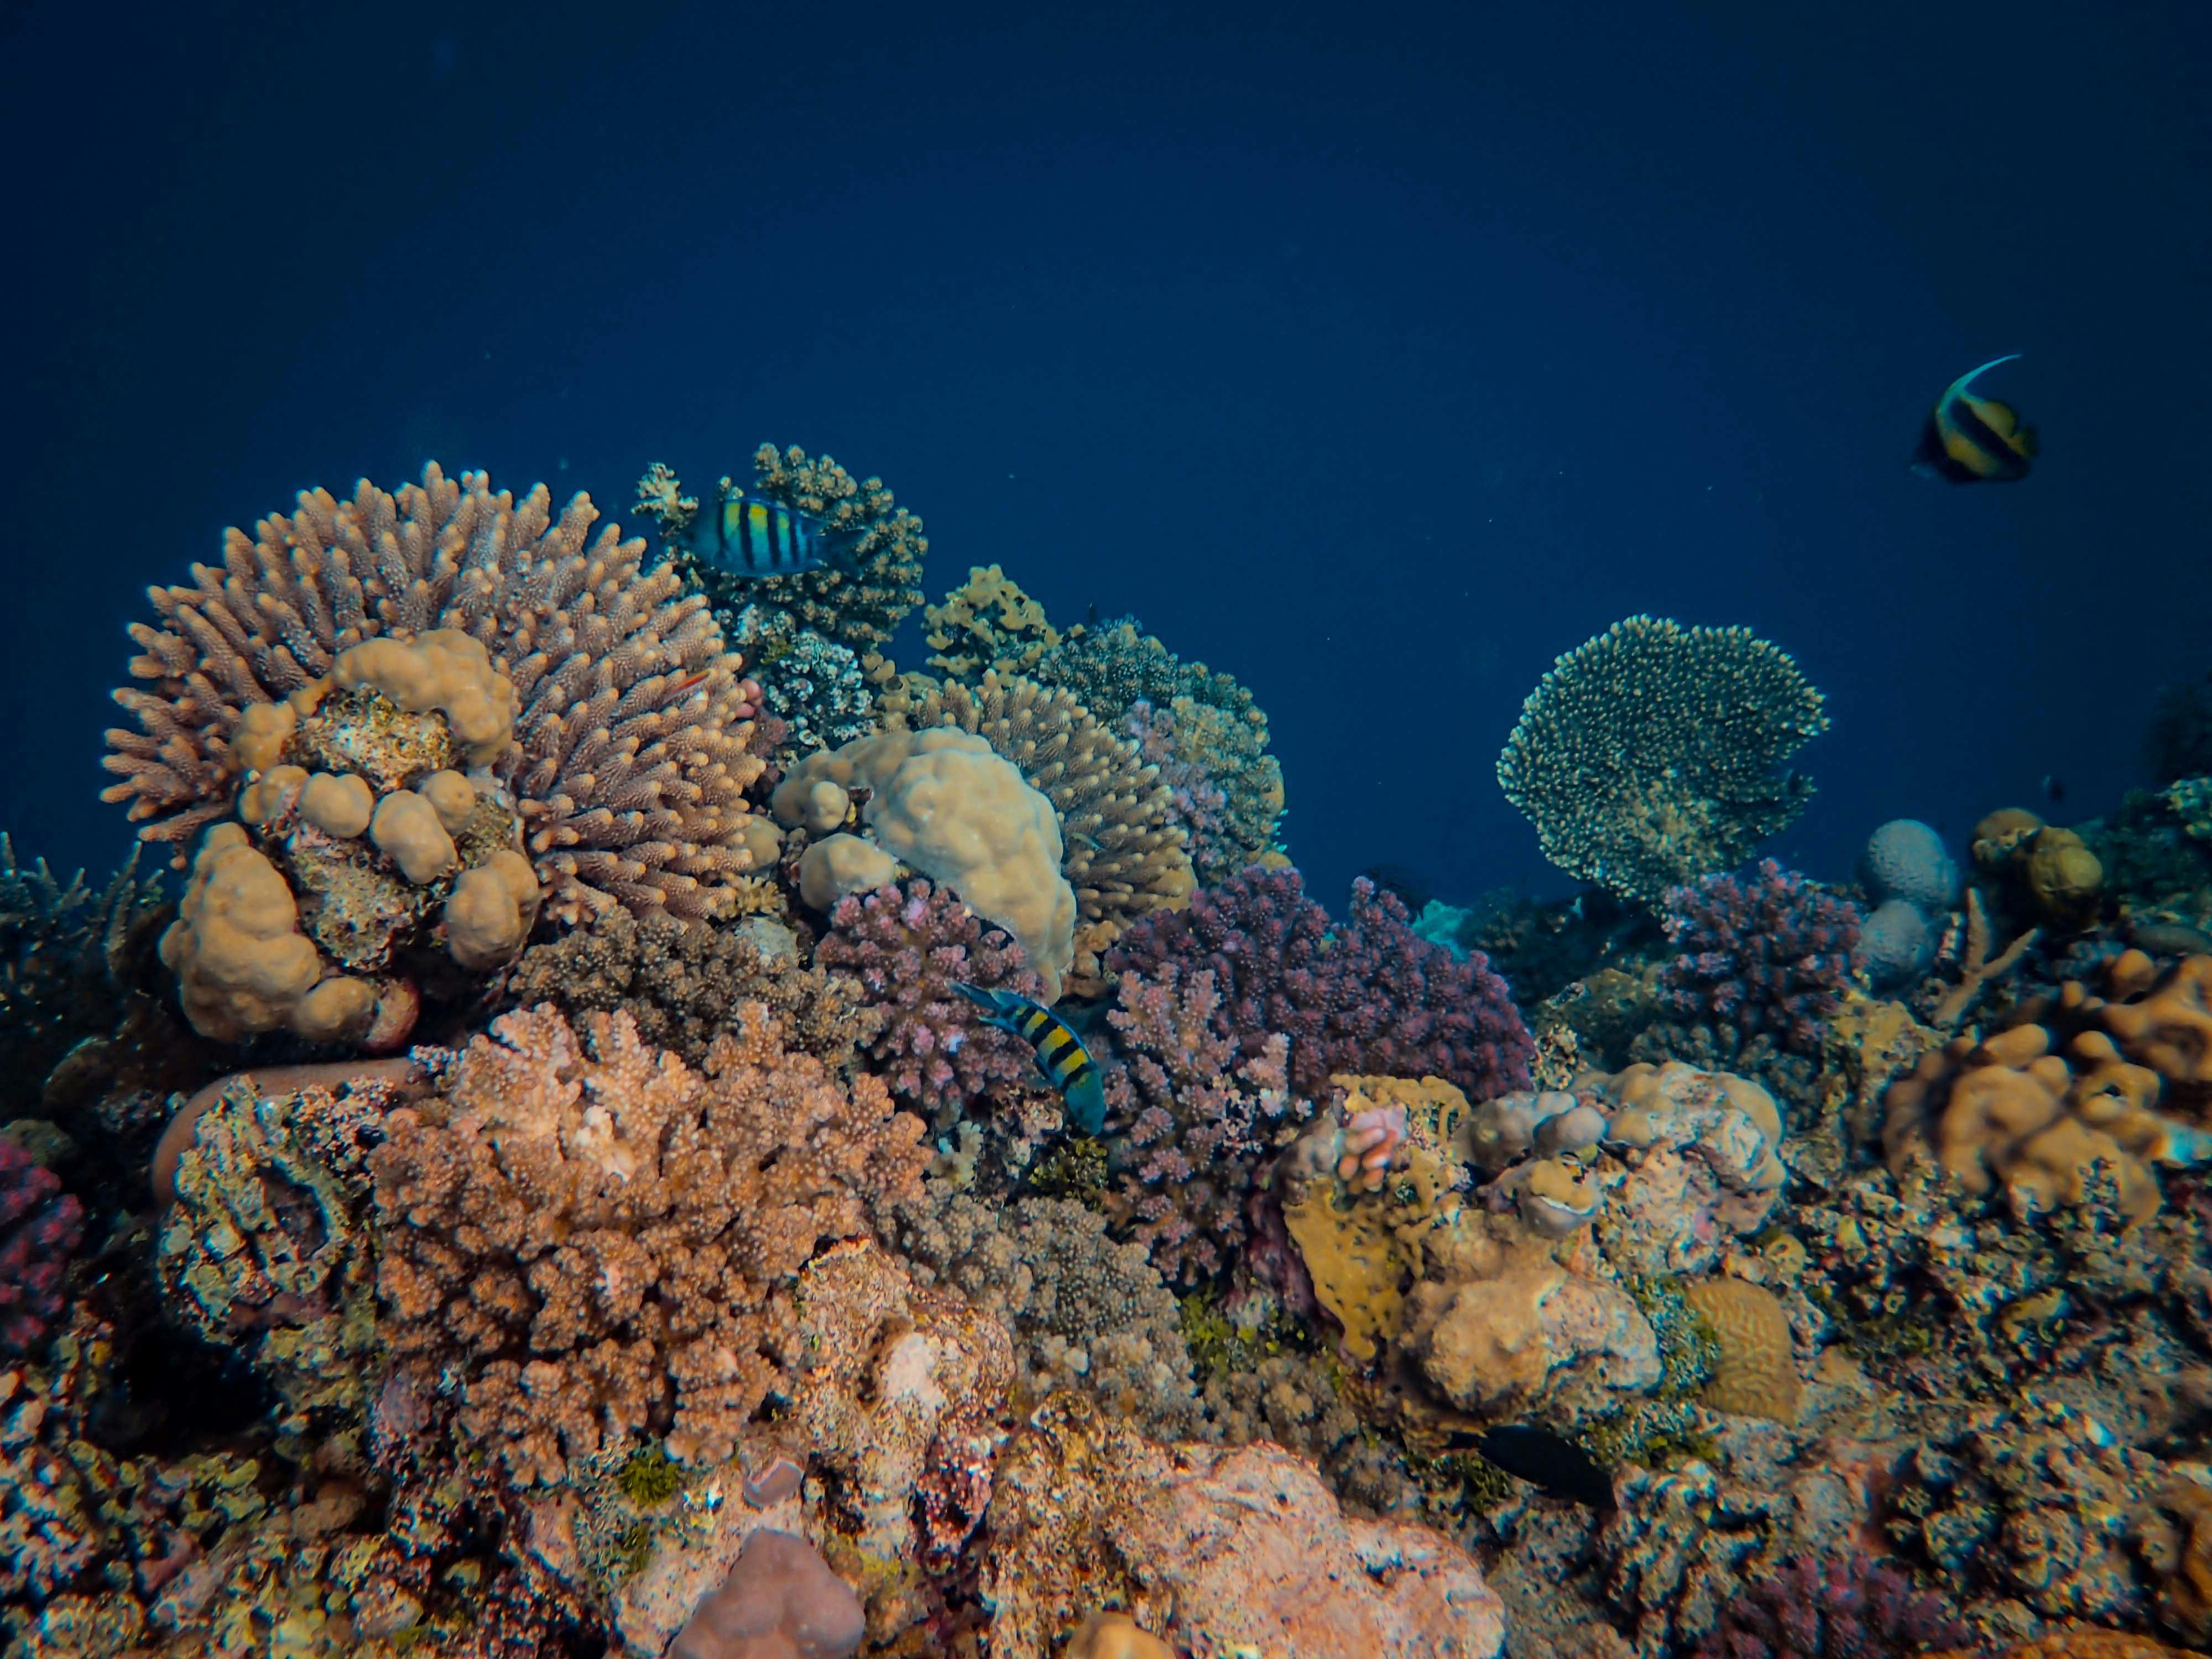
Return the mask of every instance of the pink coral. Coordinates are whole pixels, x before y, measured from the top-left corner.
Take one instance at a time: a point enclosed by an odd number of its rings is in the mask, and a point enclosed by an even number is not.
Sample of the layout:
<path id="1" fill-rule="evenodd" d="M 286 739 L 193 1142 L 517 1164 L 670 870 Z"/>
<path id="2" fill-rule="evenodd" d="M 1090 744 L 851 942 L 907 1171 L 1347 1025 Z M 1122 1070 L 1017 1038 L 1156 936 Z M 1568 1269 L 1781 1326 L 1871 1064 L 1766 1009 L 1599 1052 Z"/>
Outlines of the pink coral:
<path id="1" fill-rule="evenodd" d="M 1279 1033 L 1291 1041 L 1291 1083 L 1301 1096 L 1317 1096 L 1333 1073 L 1446 1079 L 1478 1100 L 1526 1086 L 1534 1045 L 1504 984 L 1479 951 L 1456 961 L 1447 949 L 1415 936 L 1402 902 L 1363 878 L 1354 884 L 1349 922 L 1333 929 L 1326 912 L 1306 896 L 1297 871 L 1255 868 L 1194 896 L 1187 910 L 1152 913 L 1130 927 L 1110 959 L 1118 972 L 1151 977 L 1171 963 L 1212 971 L 1220 999 L 1213 1028 L 1249 1060 Z"/>
<path id="2" fill-rule="evenodd" d="M 1354 1112 L 1346 1120 L 1337 1170 L 1339 1179 L 1361 1190 L 1378 1192 L 1385 1186 L 1388 1174 L 1401 1152 L 1407 1133 L 1407 1108 L 1401 1103 Z"/>
<path id="3" fill-rule="evenodd" d="M 68 1263 L 82 1239 L 82 1208 L 76 1198 L 62 1192 L 59 1178 L 36 1162 L 18 1140 L 0 1135 L 0 1352 L 24 1353 L 41 1341 L 63 1310 L 63 1285 Z"/>
<path id="4" fill-rule="evenodd" d="M 1785 1050 L 1803 1055 L 1820 1053 L 1825 1024 L 1848 984 L 1863 918 L 1856 906 L 1822 891 L 1802 876 L 1762 860 L 1750 875 L 1714 874 L 1668 891 L 1664 929 L 1677 954 L 1661 969 L 1659 985 L 1663 1005 L 1683 1019 L 1727 1024 L 1745 1038 L 1765 1031 Z"/>
<path id="5" fill-rule="evenodd" d="M 1154 977 L 1125 976 L 1109 1018 L 1127 1063 L 1110 1069 L 1104 1087 L 1112 1128 L 1110 1166 L 1116 1182 L 1107 1200 L 1109 1213 L 1121 1228 L 1144 1243 L 1156 1267 L 1170 1280 L 1195 1284 L 1237 1258 L 1251 1237 L 1247 1206 L 1257 1199 L 1264 1168 L 1313 1109 L 1289 1089 L 1287 1041 L 1275 1034 L 1249 1058 L 1240 1058 L 1235 1041 L 1219 1030 L 1220 999 L 1212 970 L 1166 963 Z"/>
<path id="6" fill-rule="evenodd" d="M 1024 1044 L 980 1021 L 975 1006 L 950 988 L 957 982 L 1041 996 L 1042 988 L 1019 947 L 1004 931 L 987 926 L 951 891 L 918 878 L 840 900 L 817 950 L 817 965 L 856 978 L 869 1003 L 887 1015 L 883 1030 L 868 1048 L 876 1069 L 904 1100 L 949 1122 L 980 1096 L 1007 1093 L 1032 1074 L 1035 1062 Z"/>

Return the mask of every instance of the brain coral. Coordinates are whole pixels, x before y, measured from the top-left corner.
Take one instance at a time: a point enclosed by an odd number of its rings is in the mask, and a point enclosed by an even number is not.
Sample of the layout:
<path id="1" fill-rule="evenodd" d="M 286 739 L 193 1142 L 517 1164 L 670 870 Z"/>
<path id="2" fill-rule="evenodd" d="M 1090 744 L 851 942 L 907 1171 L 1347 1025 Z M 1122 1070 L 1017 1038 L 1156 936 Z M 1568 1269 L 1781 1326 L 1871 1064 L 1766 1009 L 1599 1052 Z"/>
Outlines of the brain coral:
<path id="1" fill-rule="evenodd" d="M 580 493 L 557 515 L 542 484 L 519 502 L 477 472 L 450 480 L 432 463 L 420 483 L 389 495 L 364 480 L 344 502 L 321 490 L 301 494 L 296 512 L 227 532 L 222 567 L 194 566 L 192 585 L 150 590 L 159 623 L 133 624 L 135 686 L 114 693 L 142 729 L 108 732 L 109 801 L 127 802 L 142 838 L 183 848 L 203 826 L 229 813 L 240 774 L 264 759 L 255 746 L 287 700 L 329 677 L 340 653 L 380 635 L 410 640 L 447 629 L 480 641 L 513 690 L 513 744 L 497 762 L 497 781 L 511 793 L 552 915 L 565 921 L 616 904 L 696 918 L 727 913 L 752 862 L 744 793 L 763 763 L 749 751 L 752 693 L 701 597 L 685 595 L 673 571 L 642 572 L 645 544 L 608 527 L 589 542 L 598 510 Z M 469 724 L 493 713 L 471 708 L 458 718 Z"/>
<path id="2" fill-rule="evenodd" d="M 718 1462 L 771 1389 L 799 1362 L 793 1279 L 823 1243 L 867 1234 L 895 1202 L 920 1194 L 921 1121 L 896 1112 L 884 1084 L 867 1073 L 844 1086 L 816 1057 L 785 1048 L 780 1024 L 762 1004 L 740 1003 L 709 1051 L 703 1073 L 642 1042 L 625 1014 L 589 1016 L 586 1042 L 550 1006 L 506 1014 L 458 1057 L 438 1098 L 392 1113 L 371 1165 L 382 1237 L 378 1287 L 390 1315 L 383 1329 L 404 1377 L 427 1392 L 458 1388 L 464 1430 L 494 1448 L 521 1481 L 552 1480 L 612 1434 L 659 1432 L 675 1457 Z"/>
<path id="3" fill-rule="evenodd" d="M 919 583 L 928 545 L 921 520 L 896 502 L 878 477 L 857 482 L 829 455 L 813 459 L 795 446 L 781 451 L 766 443 L 756 452 L 754 494 L 823 520 L 848 544 L 842 556 L 821 568 L 783 576 L 742 580 L 679 554 L 683 571 L 703 592 L 718 614 L 732 619 L 747 605 L 757 606 L 763 619 L 779 616 L 831 641 L 860 650 L 883 645 L 923 597 Z M 678 477 L 657 463 L 639 483 L 639 509 L 658 521 L 671 538 L 681 533 L 699 509 L 697 499 L 683 495 Z M 724 477 L 717 487 L 718 504 L 733 493 L 732 480 Z"/>
<path id="4" fill-rule="evenodd" d="M 1684 627 L 1668 619 L 1632 617 L 1559 659 L 1528 697 L 1497 765 L 1504 793 L 1534 824 L 1546 857 L 1569 872 L 1647 903 L 1657 903 L 1668 888 L 1737 862 L 1760 840 L 1793 822 L 1814 793 L 1809 778 L 1777 767 L 1827 726 L 1822 699 L 1788 654 L 1742 628 Z"/>
<path id="5" fill-rule="evenodd" d="M 994 671 L 974 688 L 952 681 L 939 686 L 915 675 L 885 702 L 886 724 L 921 731 L 948 726 L 980 736 L 1051 801 L 1062 820 L 1063 872 L 1074 891 L 1080 921 L 1075 948 L 1074 976 L 1086 992 L 1104 990 L 1101 957 L 1125 928 L 1139 916 L 1185 902 L 1194 883 L 1182 830 L 1174 823 L 1171 793 L 1130 744 L 1113 734 L 1069 695 L 1017 676 L 1001 678 Z"/>

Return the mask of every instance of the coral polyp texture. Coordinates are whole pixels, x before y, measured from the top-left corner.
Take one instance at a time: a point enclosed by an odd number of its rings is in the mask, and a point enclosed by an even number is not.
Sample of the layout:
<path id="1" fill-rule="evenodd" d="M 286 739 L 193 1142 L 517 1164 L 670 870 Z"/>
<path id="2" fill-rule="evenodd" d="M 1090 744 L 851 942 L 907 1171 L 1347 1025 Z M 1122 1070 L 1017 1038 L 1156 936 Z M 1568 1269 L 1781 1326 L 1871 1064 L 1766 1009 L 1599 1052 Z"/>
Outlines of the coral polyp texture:
<path id="1" fill-rule="evenodd" d="M 0 1355 L 20 1353 L 36 1346 L 64 1310 L 63 1284 L 68 1263 L 83 1239 L 83 1210 L 76 1198 L 62 1191 L 60 1178 L 41 1166 L 16 1139 L 0 1134 Z"/>
<path id="2" fill-rule="evenodd" d="M 800 447 L 762 444 L 753 457 L 754 483 L 750 493 L 821 520 L 839 544 L 839 554 L 819 568 L 745 580 L 683 552 L 677 565 L 723 617 L 733 619 L 745 606 L 858 651 L 886 644 L 902 620 L 923 600 L 920 580 L 928 546 L 921 520 L 897 502 L 878 477 L 856 480 L 830 456 L 811 457 Z M 656 463 L 638 486 L 639 511 L 655 520 L 672 543 L 701 510 L 700 498 L 684 495 L 680 479 L 668 467 Z M 726 476 L 715 486 L 710 513 L 740 489 Z"/>
<path id="3" fill-rule="evenodd" d="M 1768 1033 L 1784 1050 L 1815 1055 L 1822 1049 L 1824 1026 L 1848 986 L 1862 919 L 1856 905 L 1822 891 L 1801 875 L 1766 859 L 1748 875 L 1717 874 L 1668 891 L 1663 924 L 1673 955 L 1661 969 L 1658 981 L 1662 1005 L 1682 1020 L 1727 1025 L 1743 1036 Z"/>
<path id="4" fill-rule="evenodd" d="M 919 1193 L 921 1120 L 896 1113 L 881 1080 L 866 1073 L 844 1084 L 813 1056 L 786 1048 L 781 1027 L 763 1005 L 743 1004 L 709 1050 L 702 1072 L 642 1042 L 623 1014 L 587 1016 L 582 1036 L 550 1007 L 507 1013 L 460 1054 L 436 1097 L 392 1113 L 371 1164 L 382 1236 L 378 1286 L 388 1315 L 383 1330 L 404 1376 L 427 1390 L 458 1387 L 463 1429 L 495 1450 L 519 1480 L 550 1481 L 614 1437 L 657 1433 L 679 1460 L 721 1461 L 750 1416 L 799 1361 L 793 1279 L 822 1243 L 868 1235 L 892 1203 Z"/>
<path id="5" fill-rule="evenodd" d="M 1255 1058 L 1273 1033 L 1289 1039 L 1291 1085 L 1304 1097 L 1316 1097 L 1336 1072 L 1444 1078 L 1478 1099 L 1526 1086 L 1534 1045 L 1506 988 L 1479 951 L 1456 960 L 1446 948 L 1415 936 L 1403 903 L 1363 878 L 1354 884 L 1348 923 L 1333 933 L 1328 912 L 1307 896 L 1296 869 L 1255 869 L 1194 896 L 1187 908 L 1151 915 L 1129 931 L 1110 960 L 1116 972 L 1153 979 L 1167 963 L 1211 971 L 1219 1001 L 1208 1023 L 1246 1059 Z"/>
<path id="6" fill-rule="evenodd" d="M 1893 1659 L 1968 1645 L 1973 1634 L 1942 1596 L 1917 1587 L 1899 1566 L 1860 1555 L 1791 1561 L 1771 1577 L 1753 1584 L 1728 1605 L 1716 1630 L 1697 1648 L 1695 1659 L 1861 1659 L 1870 1655 L 1893 1656 Z"/>
<path id="7" fill-rule="evenodd" d="M 976 1005 L 951 988 L 957 983 L 1039 996 L 1043 988 L 1018 945 L 1003 931 L 990 927 L 952 891 L 918 878 L 839 900 L 817 949 L 817 963 L 837 981 L 857 986 L 861 1000 L 882 1022 L 867 1050 L 878 1072 L 907 1102 L 947 1121 L 987 1096 L 1002 1095 L 1032 1074 L 1033 1062 L 1027 1048 L 1008 1034 L 982 1024 Z"/>
<path id="8" fill-rule="evenodd" d="M 509 797 L 551 915 L 566 921 L 616 904 L 696 918 L 729 913 L 761 847 L 743 795 L 763 764 L 750 750 L 753 694 L 706 605 L 672 570 L 643 571 L 644 544 L 609 526 L 591 538 L 598 511 L 580 493 L 556 514 L 544 485 L 518 501 L 477 472 L 450 480 L 432 463 L 420 483 L 390 495 L 364 480 L 343 502 L 321 489 L 301 494 L 295 512 L 227 532 L 222 566 L 194 565 L 191 585 L 150 589 L 158 623 L 132 624 L 134 684 L 114 694 L 140 729 L 108 732 L 109 800 L 127 804 L 142 837 L 182 849 L 204 826 L 232 813 L 246 775 L 288 761 L 331 691 L 339 656 L 373 640 L 420 641 L 442 630 L 470 637 L 485 650 L 510 707 L 445 708 L 435 682 L 386 696 L 400 713 L 436 712 L 459 747 L 434 765 L 426 755 L 391 781 L 407 782 L 459 764 Z M 493 744 L 502 711 L 512 740 Z"/>
<path id="9" fill-rule="evenodd" d="M 1631 617 L 1559 659 L 1528 697 L 1497 765 L 1505 794 L 1534 823 L 1546 857 L 1564 870 L 1631 898 L 1656 905 L 1669 888 L 1740 861 L 1759 842 L 1794 821 L 1814 793 L 1810 779 L 1783 764 L 1828 724 L 1821 697 L 1786 653 L 1742 628 L 1685 627 L 1667 618 Z"/>

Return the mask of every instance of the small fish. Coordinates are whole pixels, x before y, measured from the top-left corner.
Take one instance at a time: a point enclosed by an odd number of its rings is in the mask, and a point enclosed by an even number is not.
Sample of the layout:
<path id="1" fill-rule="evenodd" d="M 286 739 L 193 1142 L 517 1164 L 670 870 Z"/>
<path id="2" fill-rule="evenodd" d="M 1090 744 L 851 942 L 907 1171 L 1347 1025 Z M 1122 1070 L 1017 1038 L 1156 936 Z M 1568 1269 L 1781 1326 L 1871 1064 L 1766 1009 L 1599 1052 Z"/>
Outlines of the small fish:
<path id="1" fill-rule="evenodd" d="M 2066 799 L 2067 787 L 2063 777 L 2054 774 L 2045 776 L 2041 784 L 2042 793 L 2052 802 L 2063 802 Z"/>
<path id="2" fill-rule="evenodd" d="M 1929 415 L 1915 454 L 1915 470 L 1954 483 L 2014 481 L 2026 477 L 2039 448 L 2035 428 L 2021 424 L 2015 411 L 2007 404 L 1972 394 L 1972 383 L 1991 368 L 2018 358 L 2021 354 L 2011 354 L 1984 364 L 1952 383 L 1938 399 Z"/>
<path id="3" fill-rule="evenodd" d="M 956 981 L 954 988 L 984 1011 L 983 1023 L 1005 1030 L 1029 1042 L 1034 1050 L 1038 1068 L 1047 1083 L 1060 1092 L 1074 1123 L 1085 1133 L 1097 1136 L 1103 1127 L 1105 1109 L 1100 1072 L 1080 1039 L 1066 1021 L 1029 998 L 1010 991 L 983 988 Z"/>
<path id="4" fill-rule="evenodd" d="M 769 501 L 749 498 L 738 492 L 724 500 L 718 507 L 697 513 L 674 542 L 704 564 L 742 579 L 787 575 L 822 568 L 839 557 L 845 550 L 826 521 Z"/>
<path id="5" fill-rule="evenodd" d="M 1486 1430 L 1476 1443 L 1482 1457 L 1505 1472 L 1534 1485 L 1550 1496 L 1574 1501 L 1604 1511 L 1616 1506 L 1612 1477 L 1583 1447 L 1553 1431 L 1534 1425 L 1508 1425 Z"/>

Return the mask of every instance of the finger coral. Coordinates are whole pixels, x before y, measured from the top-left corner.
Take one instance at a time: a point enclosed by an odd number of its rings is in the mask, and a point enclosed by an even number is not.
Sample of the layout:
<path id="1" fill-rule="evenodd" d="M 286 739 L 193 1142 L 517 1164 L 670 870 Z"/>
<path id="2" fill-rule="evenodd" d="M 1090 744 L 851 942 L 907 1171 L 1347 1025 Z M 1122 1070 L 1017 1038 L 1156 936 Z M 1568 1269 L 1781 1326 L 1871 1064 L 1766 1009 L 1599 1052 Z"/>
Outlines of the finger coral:
<path id="1" fill-rule="evenodd" d="M 701 597 L 685 594 L 673 570 L 643 571 L 644 543 L 609 526 L 589 541 L 598 510 L 580 493 L 556 515 L 542 484 L 519 502 L 477 472 L 450 480 L 432 463 L 420 483 L 389 495 L 364 480 L 344 502 L 321 490 L 301 494 L 296 512 L 227 533 L 222 566 L 194 566 L 192 584 L 150 590 L 158 623 L 133 624 L 135 686 L 114 694 L 141 729 L 109 731 L 107 800 L 127 804 L 142 838 L 178 848 L 231 811 L 240 775 L 287 760 L 341 654 L 374 639 L 420 640 L 445 629 L 477 641 L 509 689 L 513 743 L 491 760 L 498 711 L 485 705 L 446 709 L 436 689 L 399 691 L 456 731 L 462 766 L 488 765 L 512 799 L 550 913 L 565 922 L 616 904 L 696 918 L 727 911 L 750 864 L 744 792 L 763 765 L 749 750 L 752 693 Z"/>
<path id="2" fill-rule="evenodd" d="M 811 457 L 795 445 L 781 451 L 765 443 L 755 453 L 753 494 L 823 521 L 840 547 L 839 555 L 821 568 L 785 575 L 743 580 L 682 552 L 678 563 L 720 616 L 732 622 L 746 605 L 757 606 L 764 620 L 778 616 L 830 641 L 862 651 L 888 642 L 899 623 L 924 598 L 919 583 L 928 546 L 921 520 L 896 502 L 879 477 L 857 481 L 830 456 Z M 698 498 L 683 495 L 680 478 L 657 462 L 639 483 L 639 510 L 656 520 L 672 544 L 701 508 Z M 718 483 L 711 513 L 738 490 L 726 476 Z"/>
<path id="3" fill-rule="evenodd" d="M 388 1313 L 383 1329 L 403 1375 L 421 1389 L 458 1388 L 462 1429 L 497 1452 L 519 1481 L 550 1481 L 612 1436 L 651 1431 L 678 1459 L 714 1462 L 729 1455 L 737 1432 L 798 1360 L 793 1279 L 823 1243 L 866 1235 L 892 1203 L 919 1192 L 921 1121 L 896 1113 L 883 1083 L 866 1073 L 843 1085 L 817 1058 L 785 1048 L 783 1029 L 763 1004 L 739 1005 L 699 1071 L 642 1042 L 624 1014 L 587 1016 L 582 1037 L 550 1006 L 507 1013 L 459 1056 L 439 1097 L 392 1113 L 371 1164 L 381 1231 L 378 1287 Z"/>
<path id="4" fill-rule="evenodd" d="M 1838 1008 L 1840 994 L 1848 985 L 1862 918 L 1856 906 L 1823 892 L 1802 876 L 1765 859 L 1747 878 L 1717 873 L 1668 891 L 1663 924 L 1674 954 L 1660 969 L 1662 1004 L 1683 1020 L 1729 1025 L 1743 1037 L 1765 1032 L 1789 1052 L 1817 1055 L 1822 1048 L 1824 1023 Z"/>
<path id="5" fill-rule="evenodd" d="M 1328 913 L 1307 896 L 1297 870 L 1254 870 L 1196 895 L 1186 909 L 1154 914 L 1131 928 L 1109 961 L 1117 972 L 1150 977 L 1170 962 L 1212 972 L 1218 1000 L 1211 1026 L 1250 1059 L 1278 1032 L 1290 1040 L 1291 1084 L 1300 1095 L 1317 1098 L 1333 1073 L 1443 1078 L 1476 1101 L 1526 1086 L 1534 1046 L 1504 986 L 1479 951 L 1456 960 L 1447 948 L 1416 937 L 1402 902 L 1363 878 L 1354 884 L 1348 923 L 1333 932 Z"/>
<path id="6" fill-rule="evenodd" d="M 1079 918 L 1073 977 L 1087 993 L 1103 991 L 1102 955 L 1136 918 L 1185 902 L 1194 884 L 1182 832 L 1171 820 L 1171 793 L 1130 744 L 1106 728 L 1069 694 L 1017 676 L 1003 678 L 993 672 L 974 687 L 911 677 L 885 702 L 886 725 L 921 732 L 946 726 L 979 735 L 1050 801 L 1060 818 L 1064 875 L 1074 891 Z"/>
<path id="7" fill-rule="evenodd" d="M 76 1198 L 62 1191 L 59 1178 L 36 1162 L 19 1141 L 0 1134 L 0 1354 L 21 1353 L 38 1345 L 63 1310 L 63 1281 L 70 1259 L 83 1239 L 83 1209 Z"/>
<path id="8" fill-rule="evenodd" d="M 1788 654 L 1742 628 L 1684 627 L 1669 620 L 1638 615 L 1560 657 L 1528 697 L 1497 766 L 1506 797 L 1534 823 L 1546 857 L 1566 872 L 1645 903 L 1658 903 L 1669 888 L 1736 863 L 1759 841 L 1793 822 L 1814 793 L 1809 778 L 1778 769 L 1802 744 L 1827 729 L 1822 699 Z"/>
<path id="9" fill-rule="evenodd" d="M 817 949 L 816 963 L 839 982 L 856 986 L 864 1004 L 881 1023 L 867 1049 L 877 1070 L 903 1100 L 948 1123 L 984 1097 L 1002 1094 L 1033 1074 L 1034 1062 L 1028 1048 L 1009 1034 L 981 1024 L 975 1004 L 951 988 L 960 983 L 1040 997 L 1043 989 L 1020 948 L 1004 932 L 989 927 L 951 890 L 916 879 L 840 900 Z"/>

